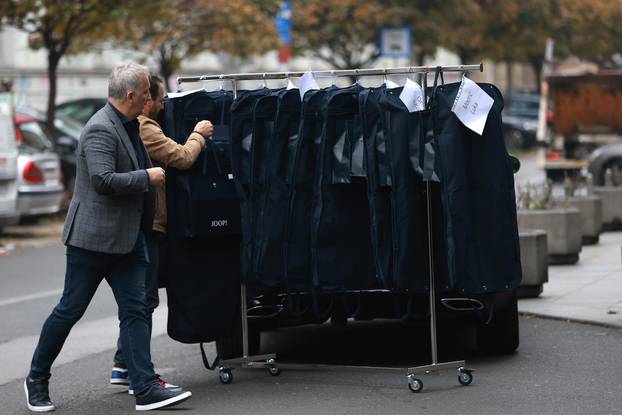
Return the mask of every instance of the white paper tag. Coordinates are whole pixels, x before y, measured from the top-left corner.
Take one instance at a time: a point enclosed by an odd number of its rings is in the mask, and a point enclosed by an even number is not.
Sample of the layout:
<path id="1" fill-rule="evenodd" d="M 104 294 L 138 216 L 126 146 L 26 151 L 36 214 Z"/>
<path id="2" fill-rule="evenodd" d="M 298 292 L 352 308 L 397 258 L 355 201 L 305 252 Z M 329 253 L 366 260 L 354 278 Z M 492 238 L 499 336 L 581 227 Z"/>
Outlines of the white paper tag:
<path id="1" fill-rule="evenodd" d="M 452 108 L 452 110 L 464 125 L 478 134 L 482 136 L 487 119 L 487 117 L 492 107 L 494 100 L 480 87 L 476 83 L 464 76 Z"/>
<path id="2" fill-rule="evenodd" d="M 423 91 L 420 85 L 413 81 L 408 78 L 399 97 L 402 102 L 403 102 L 410 112 L 421 111 L 425 109 L 424 100 L 424 96 Z"/>
<path id="3" fill-rule="evenodd" d="M 199 88 L 199 89 L 190 90 L 186 91 L 176 92 L 169 92 L 167 95 L 168 98 L 176 98 L 185 96 L 199 92 L 204 90 L 203 88 Z"/>
<path id="4" fill-rule="evenodd" d="M 385 83 L 386 87 L 386 88 L 390 89 L 394 88 L 398 88 L 399 86 L 398 84 L 388 79 L 387 79 Z"/>
<path id="5" fill-rule="evenodd" d="M 286 90 L 296 89 L 297 88 L 295 84 L 293 83 L 291 79 L 288 79 Z"/>
<path id="6" fill-rule="evenodd" d="M 320 89 L 311 72 L 305 72 L 300 79 L 299 86 L 299 91 L 302 100 L 306 92 L 310 90 L 318 90 Z"/>

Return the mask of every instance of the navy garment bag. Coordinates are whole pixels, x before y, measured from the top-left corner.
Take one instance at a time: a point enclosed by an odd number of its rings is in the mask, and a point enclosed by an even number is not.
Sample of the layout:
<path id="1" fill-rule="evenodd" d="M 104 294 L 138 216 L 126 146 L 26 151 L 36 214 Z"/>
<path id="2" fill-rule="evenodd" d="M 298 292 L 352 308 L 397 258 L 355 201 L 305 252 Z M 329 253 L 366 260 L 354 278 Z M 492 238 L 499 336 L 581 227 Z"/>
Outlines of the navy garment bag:
<path id="1" fill-rule="evenodd" d="M 482 137 L 465 127 L 451 110 L 460 86 L 459 82 L 440 86 L 432 96 L 431 110 L 433 115 L 436 168 L 440 181 L 443 221 L 442 235 L 447 245 L 446 249 L 449 278 L 448 287 L 457 291 L 472 294 L 489 293 L 510 291 L 519 285 L 521 277 L 521 271 L 513 173 L 503 138 L 501 112 L 503 108 L 503 97 L 495 86 L 488 84 L 478 84 L 495 100 L 488 117 Z"/>
<path id="2" fill-rule="evenodd" d="M 259 194 L 256 209 L 254 236 L 253 273 L 255 280 L 265 286 L 269 286 L 287 288 L 285 264 L 285 242 L 291 187 L 287 182 L 288 158 L 293 157 L 298 135 L 301 105 L 299 91 L 293 90 L 279 90 L 267 97 L 260 98 L 257 102 L 255 110 L 255 129 L 253 137 L 253 164 Z"/>
<path id="3" fill-rule="evenodd" d="M 399 98 L 402 88 L 389 90 L 383 89 L 380 95 L 379 104 L 383 113 L 391 182 L 391 209 L 390 218 L 393 231 L 393 266 L 394 288 L 399 291 L 406 291 L 424 293 L 429 289 L 428 266 L 429 258 L 426 194 L 426 186 L 424 180 L 424 150 L 428 133 L 432 128 L 430 110 L 410 112 Z M 443 273 L 436 273 L 438 282 Z"/>
<path id="4" fill-rule="evenodd" d="M 303 97 L 301 108 L 299 129 L 296 139 L 288 148 L 287 171 L 287 182 L 291 189 L 285 238 L 285 276 L 287 285 L 290 290 L 309 290 L 312 286 L 311 261 L 311 217 L 313 197 L 313 185 L 318 155 L 317 151 L 321 139 L 323 120 L 322 103 L 326 94 L 336 89 L 335 86 L 320 90 L 309 90 Z"/>
<path id="5" fill-rule="evenodd" d="M 245 282 L 251 282 L 252 276 L 254 229 L 254 219 L 253 214 L 257 199 L 257 190 L 250 185 L 254 183 L 252 165 L 252 146 L 254 130 L 254 112 L 257 101 L 261 98 L 270 95 L 272 91 L 268 87 L 255 90 L 245 91 L 238 91 L 237 96 L 231 105 L 230 114 L 231 160 L 233 174 L 239 185 L 241 201 L 240 206 L 241 216 L 242 250 L 242 277 Z"/>
<path id="6" fill-rule="evenodd" d="M 359 95 L 359 106 L 365 146 L 365 156 L 368 187 L 368 198 L 370 214 L 372 245 L 377 278 L 381 287 L 388 289 L 394 287 L 393 276 L 393 228 L 391 220 L 391 177 L 384 123 L 384 114 L 379 105 L 379 99 L 385 88 L 386 87 L 364 89 Z"/>
<path id="7" fill-rule="evenodd" d="M 208 92 L 201 90 L 188 95 L 165 100 L 166 135 L 183 145 L 198 121 L 206 119 L 214 123 L 214 134 L 207 142 L 207 147 L 190 169 L 181 171 L 171 167 L 167 167 L 167 196 L 168 230 L 169 234 L 185 238 L 207 238 L 225 235 L 240 235 L 240 222 L 239 199 L 235 181 L 231 175 L 231 144 L 229 138 L 229 110 L 232 100 L 232 94 L 228 90 Z"/>
<path id="8" fill-rule="evenodd" d="M 314 195 L 312 207 L 311 238 L 313 277 L 315 289 L 324 290 L 361 290 L 378 288 L 372 254 L 370 216 L 368 203 L 364 155 L 364 147 L 358 101 L 358 96 L 363 88 L 358 84 L 348 88 L 335 90 L 325 94 L 322 107 L 324 113 L 323 130 L 320 141 L 314 181 Z"/>
<path id="9" fill-rule="evenodd" d="M 231 91 L 196 91 L 190 94 L 165 100 L 165 121 L 164 132 L 179 143 L 184 143 L 198 120 L 209 119 L 215 126 L 215 132 L 206 150 L 199 157 L 191 170 L 179 171 L 167 168 L 167 208 L 168 228 L 166 248 L 161 252 L 163 273 L 170 276 L 167 286 L 168 316 L 167 330 L 170 337 L 183 343 L 194 343 L 207 342 L 230 336 L 239 318 L 240 252 L 240 240 L 239 229 L 240 215 L 238 195 L 229 176 L 231 172 L 229 130 L 229 110 L 232 100 Z M 228 220 L 229 227 L 218 226 L 216 230 L 210 225 L 213 217 Z"/>

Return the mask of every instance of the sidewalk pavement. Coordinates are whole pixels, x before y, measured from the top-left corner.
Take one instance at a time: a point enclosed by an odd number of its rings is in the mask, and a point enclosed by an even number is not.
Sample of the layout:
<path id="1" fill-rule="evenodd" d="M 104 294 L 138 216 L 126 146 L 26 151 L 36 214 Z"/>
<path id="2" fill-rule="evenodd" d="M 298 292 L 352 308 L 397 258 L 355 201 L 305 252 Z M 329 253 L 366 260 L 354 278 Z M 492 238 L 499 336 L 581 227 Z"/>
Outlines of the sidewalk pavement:
<path id="1" fill-rule="evenodd" d="M 518 307 L 520 313 L 573 321 L 590 323 L 622 328 L 622 231 L 616 232 L 605 232 L 601 234 L 599 243 L 595 245 L 583 246 L 579 261 L 576 265 L 563 265 L 549 266 L 549 281 L 543 285 L 543 292 L 539 297 L 519 300 Z"/>

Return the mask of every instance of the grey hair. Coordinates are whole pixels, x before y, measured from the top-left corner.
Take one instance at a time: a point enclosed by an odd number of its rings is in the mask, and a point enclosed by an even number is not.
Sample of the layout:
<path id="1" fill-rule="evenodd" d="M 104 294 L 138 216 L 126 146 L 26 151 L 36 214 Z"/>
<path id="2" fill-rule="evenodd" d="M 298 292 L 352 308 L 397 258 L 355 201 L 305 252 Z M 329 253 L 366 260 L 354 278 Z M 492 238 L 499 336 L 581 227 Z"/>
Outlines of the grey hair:
<path id="1" fill-rule="evenodd" d="M 149 70 L 145 66 L 132 62 L 116 65 L 112 71 L 109 78 L 108 93 L 108 97 L 120 100 L 124 100 L 128 92 L 132 91 L 137 92 L 139 88 L 139 84 L 141 75 L 149 76 Z"/>

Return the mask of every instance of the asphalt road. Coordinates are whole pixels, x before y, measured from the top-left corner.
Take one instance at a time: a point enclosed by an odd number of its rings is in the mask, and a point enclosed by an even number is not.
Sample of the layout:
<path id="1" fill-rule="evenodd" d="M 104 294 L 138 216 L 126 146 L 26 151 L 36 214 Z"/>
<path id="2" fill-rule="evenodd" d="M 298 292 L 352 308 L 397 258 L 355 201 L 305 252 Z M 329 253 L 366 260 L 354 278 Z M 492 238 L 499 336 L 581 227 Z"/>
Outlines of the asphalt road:
<path id="1" fill-rule="evenodd" d="M 473 385 L 460 387 L 454 372 L 423 376 L 424 390 L 418 394 L 410 393 L 403 374 L 342 371 L 283 371 L 279 377 L 272 377 L 264 370 L 235 370 L 233 385 L 221 385 L 216 374 L 203 368 L 197 345 L 183 345 L 168 338 L 165 333 L 166 307 L 161 307 L 156 316 L 152 352 L 157 369 L 166 379 L 190 389 L 194 395 L 191 400 L 170 412 L 194 414 L 395 414 L 427 413 L 442 414 L 606 414 L 622 412 L 622 358 L 622 330 L 558 321 L 521 317 L 521 345 L 518 352 L 510 356 L 496 357 L 480 355 L 472 345 L 472 337 L 467 327 L 456 325 L 442 326 L 439 341 L 441 361 L 467 358 L 467 366 L 475 368 Z M 22 384 L 41 325 L 61 294 L 64 268 L 64 249 L 58 242 L 42 247 L 19 247 L 0 259 L 0 414 L 27 414 Z M 54 368 L 50 389 L 60 414 L 117 414 L 133 412 L 133 399 L 122 389 L 107 384 L 116 334 L 116 308 L 109 288 L 104 282 L 83 319 L 74 328 Z M 280 360 L 350 364 L 403 366 L 427 364 L 430 360 L 428 328 L 389 320 L 350 324 L 344 329 L 328 325 L 299 327 L 262 335 L 262 351 L 278 351 Z M 211 343 L 207 353 L 215 354 Z"/>

